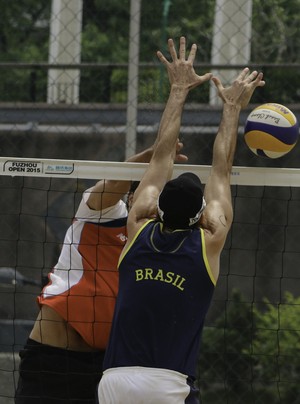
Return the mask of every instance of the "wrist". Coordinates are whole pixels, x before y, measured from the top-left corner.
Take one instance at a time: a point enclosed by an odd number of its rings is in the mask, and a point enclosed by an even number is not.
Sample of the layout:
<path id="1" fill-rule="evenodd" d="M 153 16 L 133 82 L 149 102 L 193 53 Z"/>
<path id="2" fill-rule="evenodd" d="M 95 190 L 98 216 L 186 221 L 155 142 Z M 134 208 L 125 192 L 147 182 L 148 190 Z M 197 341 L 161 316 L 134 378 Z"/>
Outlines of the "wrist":
<path id="1" fill-rule="evenodd" d="M 224 103 L 223 108 L 224 111 L 229 111 L 227 112 L 235 113 L 239 114 L 242 109 L 241 105 L 237 104 L 232 104 Z"/>
<path id="2" fill-rule="evenodd" d="M 171 87 L 170 95 L 172 95 L 176 97 L 177 99 L 182 100 L 180 99 L 185 100 L 189 92 L 189 89 L 185 86 L 176 84 L 172 84 Z"/>

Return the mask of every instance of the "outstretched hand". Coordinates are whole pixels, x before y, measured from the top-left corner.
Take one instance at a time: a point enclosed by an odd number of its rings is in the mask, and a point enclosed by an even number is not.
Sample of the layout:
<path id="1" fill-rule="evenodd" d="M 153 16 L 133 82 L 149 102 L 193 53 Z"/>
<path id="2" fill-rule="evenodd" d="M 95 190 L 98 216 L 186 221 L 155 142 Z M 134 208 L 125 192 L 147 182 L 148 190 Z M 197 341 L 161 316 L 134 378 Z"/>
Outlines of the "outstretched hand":
<path id="1" fill-rule="evenodd" d="M 212 77 L 212 80 L 217 88 L 219 97 L 223 100 L 224 103 L 234 105 L 239 105 L 242 109 L 246 108 L 254 92 L 257 87 L 261 87 L 265 85 L 265 81 L 263 79 L 263 73 L 255 71 L 249 74 L 249 68 L 244 68 L 237 78 L 236 78 L 231 86 L 224 88 L 220 80 L 216 77 Z"/>
<path id="2" fill-rule="evenodd" d="M 211 79 L 212 77 L 212 73 L 207 73 L 201 76 L 197 75 L 195 72 L 193 65 L 195 58 L 197 49 L 197 45 L 193 44 L 186 60 L 186 39 L 182 36 L 180 39 L 179 55 L 178 56 L 172 39 L 168 39 L 168 45 L 169 51 L 173 62 L 169 62 L 163 54 L 159 50 L 157 53 L 159 60 L 166 66 L 170 83 L 172 85 L 176 85 L 185 89 L 188 90 L 192 89 Z"/>

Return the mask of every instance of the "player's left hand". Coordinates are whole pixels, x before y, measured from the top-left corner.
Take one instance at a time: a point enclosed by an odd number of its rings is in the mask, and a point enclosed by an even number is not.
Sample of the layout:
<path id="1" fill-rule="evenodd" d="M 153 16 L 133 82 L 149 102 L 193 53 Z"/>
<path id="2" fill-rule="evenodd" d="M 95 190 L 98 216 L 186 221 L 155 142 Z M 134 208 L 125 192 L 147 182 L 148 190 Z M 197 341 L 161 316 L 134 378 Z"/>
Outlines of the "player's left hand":
<path id="1" fill-rule="evenodd" d="M 263 79 L 263 73 L 255 70 L 251 72 L 248 67 L 247 67 L 242 70 L 238 76 L 233 82 L 231 86 L 224 88 L 219 78 L 213 76 L 212 80 L 216 87 L 218 91 L 219 96 L 225 104 L 234 105 L 239 105 L 242 109 L 246 108 L 250 100 L 253 93 L 257 87 L 262 87 L 265 85 L 265 81 Z"/>

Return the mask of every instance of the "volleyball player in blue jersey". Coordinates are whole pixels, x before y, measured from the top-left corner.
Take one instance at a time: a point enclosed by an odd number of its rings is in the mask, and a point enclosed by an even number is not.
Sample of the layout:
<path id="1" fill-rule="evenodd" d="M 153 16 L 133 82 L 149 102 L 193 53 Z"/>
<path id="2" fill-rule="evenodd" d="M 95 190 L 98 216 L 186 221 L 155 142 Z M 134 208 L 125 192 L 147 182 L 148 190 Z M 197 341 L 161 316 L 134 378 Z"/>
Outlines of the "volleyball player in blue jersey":
<path id="1" fill-rule="evenodd" d="M 192 46 L 187 60 L 185 38 L 181 36 L 178 56 L 172 40 L 168 42 L 172 62 L 168 62 L 159 51 L 158 56 L 167 69 L 171 86 L 170 94 L 164 113 L 163 124 L 159 127 L 158 141 L 149 165 L 135 193 L 127 224 L 128 239 L 119 260 L 119 289 L 109 343 L 104 360 L 104 373 L 98 388 L 98 396 L 100 404 L 166 404 L 199 403 L 199 392 L 194 384 L 200 339 L 206 314 L 210 304 L 219 273 L 220 255 L 233 219 L 230 183 L 231 170 L 236 146 L 238 123 L 241 109 L 246 107 L 255 89 L 264 85 L 263 74 L 253 71 L 250 75 L 249 68 L 244 69 L 230 87 L 224 88 L 219 79 L 208 73 L 203 76 L 196 75 L 193 66 L 197 45 Z M 213 158 L 211 172 L 203 193 L 200 179 L 192 173 L 186 173 L 171 181 L 175 146 L 179 132 L 183 107 L 189 91 L 212 78 L 223 104 L 223 115 L 213 149 Z"/>

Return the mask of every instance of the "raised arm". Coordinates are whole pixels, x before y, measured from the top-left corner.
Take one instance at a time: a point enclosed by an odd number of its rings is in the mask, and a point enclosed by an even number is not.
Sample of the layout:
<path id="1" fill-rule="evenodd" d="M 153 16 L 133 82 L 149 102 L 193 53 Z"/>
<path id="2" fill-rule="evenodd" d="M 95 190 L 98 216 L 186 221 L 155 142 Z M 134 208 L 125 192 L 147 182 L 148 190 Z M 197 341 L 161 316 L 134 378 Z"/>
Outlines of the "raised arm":
<path id="1" fill-rule="evenodd" d="M 186 98 L 190 90 L 198 86 L 207 81 L 213 76 L 210 72 L 202 76 L 196 74 L 193 67 L 197 47 L 194 43 L 186 60 L 186 41 L 184 37 L 180 37 L 179 55 L 177 56 L 173 40 L 169 38 L 168 45 L 172 61 L 169 63 L 161 52 L 156 53 L 161 62 L 166 66 L 171 87 L 169 97 L 159 126 L 158 137 L 152 158 L 139 186 L 135 192 L 134 201 L 128 220 L 128 228 L 129 240 L 143 223 L 143 222 L 149 218 L 156 216 L 157 208 L 157 199 L 160 192 L 172 174 L 174 161 L 175 147 L 179 134 L 183 109 Z"/>
<path id="2" fill-rule="evenodd" d="M 214 143 L 212 165 L 211 173 L 205 187 L 204 195 L 206 200 L 207 206 L 205 210 L 206 225 L 215 239 L 218 252 L 222 249 L 228 232 L 232 223 L 233 215 L 230 182 L 231 171 L 236 147 L 240 111 L 247 106 L 255 89 L 264 85 L 263 74 L 254 71 L 250 74 L 248 68 L 245 68 L 229 88 L 224 88 L 219 79 L 215 77 L 211 78 L 217 88 L 219 95 L 223 102 L 223 112 L 217 136 Z"/>
<path id="3" fill-rule="evenodd" d="M 96 183 L 92 189 L 89 197 L 87 202 L 89 207 L 94 210 L 100 211 L 115 205 L 129 190 L 132 181 L 103 180 L 101 180 Z M 153 151 L 153 146 L 131 157 L 130 157 L 125 161 L 129 162 L 144 163 L 148 163 L 152 157 Z"/>

